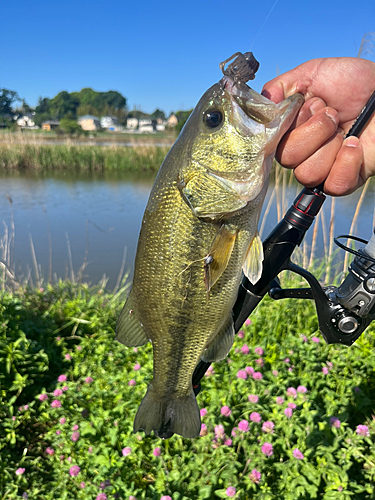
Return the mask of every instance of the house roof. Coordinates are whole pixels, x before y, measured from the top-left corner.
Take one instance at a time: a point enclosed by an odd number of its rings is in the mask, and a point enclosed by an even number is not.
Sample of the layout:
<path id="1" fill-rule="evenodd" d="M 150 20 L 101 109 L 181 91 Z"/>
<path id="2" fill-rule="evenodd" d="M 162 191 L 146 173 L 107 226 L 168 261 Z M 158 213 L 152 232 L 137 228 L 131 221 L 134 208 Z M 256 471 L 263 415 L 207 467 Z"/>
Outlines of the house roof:
<path id="1" fill-rule="evenodd" d="M 86 120 L 88 119 L 99 120 L 99 117 L 91 115 L 86 115 L 79 117 L 78 120 Z"/>

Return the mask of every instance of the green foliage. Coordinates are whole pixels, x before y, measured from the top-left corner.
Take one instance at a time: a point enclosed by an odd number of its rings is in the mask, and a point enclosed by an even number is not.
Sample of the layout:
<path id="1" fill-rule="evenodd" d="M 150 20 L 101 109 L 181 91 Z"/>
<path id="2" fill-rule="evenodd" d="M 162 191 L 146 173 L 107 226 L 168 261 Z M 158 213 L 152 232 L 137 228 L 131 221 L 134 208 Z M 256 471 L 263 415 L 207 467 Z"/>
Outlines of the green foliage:
<path id="1" fill-rule="evenodd" d="M 13 116 L 12 104 L 17 101 L 21 101 L 20 97 L 18 96 L 17 92 L 8 89 L 2 88 L 4 89 L 0 89 L 0 116 Z"/>
<path id="2" fill-rule="evenodd" d="M 175 131 L 176 129 L 177 133 L 180 133 L 182 129 L 189 117 L 193 110 L 188 110 L 190 111 L 179 111 L 175 113 L 177 118 L 178 118 L 178 122 L 175 128 Z"/>
<path id="3" fill-rule="evenodd" d="M 64 132 L 68 134 L 73 136 L 76 135 L 80 135 L 84 132 L 81 127 L 76 121 L 65 118 L 63 118 L 60 122 L 60 129 Z"/>
<path id="4" fill-rule="evenodd" d="M 18 296 L 3 294 L 0 310 L 0 456 L 0 498 L 15 499 L 26 493 L 29 499 L 94 499 L 102 492 L 108 497 L 159 500 L 165 494 L 176 500 L 228 498 L 229 494 L 240 500 L 309 499 L 319 498 L 326 500 L 372 499 L 375 495 L 375 422 L 372 418 L 375 378 L 374 329 L 370 327 L 352 347 L 325 345 L 317 332 L 317 322 L 313 305 L 305 301 L 289 300 L 274 302 L 266 298 L 237 337 L 229 359 L 215 364 L 203 381 L 198 403 L 204 412 L 201 436 L 191 441 L 177 436 L 164 441 L 132 431 L 134 416 L 152 376 L 152 347 L 126 348 L 114 341 L 115 324 L 124 300 L 124 290 L 115 296 L 97 288 L 61 283 L 46 289 L 19 292 Z"/>
<path id="5" fill-rule="evenodd" d="M 51 99 L 40 97 L 36 111 L 35 119 L 37 124 L 39 124 L 47 119 L 61 119 L 66 118 L 70 120 L 75 120 L 78 116 L 82 116 L 86 114 L 91 114 L 99 116 L 108 115 L 113 115 L 123 120 L 125 120 L 126 98 L 116 91 L 101 92 L 97 92 L 90 88 L 85 88 L 78 92 L 69 93 L 64 90 Z"/>

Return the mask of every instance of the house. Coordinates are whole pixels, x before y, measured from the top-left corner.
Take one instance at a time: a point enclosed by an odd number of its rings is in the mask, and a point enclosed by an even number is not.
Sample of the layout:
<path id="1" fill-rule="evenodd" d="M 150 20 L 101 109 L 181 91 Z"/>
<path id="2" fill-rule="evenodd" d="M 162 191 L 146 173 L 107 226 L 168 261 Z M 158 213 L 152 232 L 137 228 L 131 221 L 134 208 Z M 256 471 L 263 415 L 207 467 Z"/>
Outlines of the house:
<path id="1" fill-rule="evenodd" d="M 167 121 L 167 123 L 169 127 L 173 127 L 177 125 L 178 121 L 178 120 L 175 114 L 171 114 Z"/>
<path id="2" fill-rule="evenodd" d="M 101 128 L 100 123 L 100 121 L 98 117 L 90 115 L 85 115 L 80 117 L 77 121 L 80 126 L 81 126 L 83 130 L 92 131 L 98 130 Z"/>
<path id="3" fill-rule="evenodd" d="M 134 130 L 138 128 L 138 118 L 127 118 L 126 127 L 128 129 Z"/>
<path id="4" fill-rule="evenodd" d="M 15 118 L 17 125 L 21 127 L 22 128 L 36 128 L 35 125 L 35 123 L 33 119 L 33 115 L 31 114 L 26 114 L 24 115 L 19 115 L 16 117 Z"/>
<path id="5" fill-rule="evenodd" d="M 106 129 L 114 131 L 118 129 L 118 120 L 116 117 L 110 116 L 104 116 L 100 118 L 100 126 L 104 129 Z"/>
<path id="6" fill-rule="evenodd" d="M 43 131 L 50 131 L 59 127 L 60 126 L 60 122 L 58 121 L 45 121 L 47 122 L 42 122 L 41 127 Z"/>

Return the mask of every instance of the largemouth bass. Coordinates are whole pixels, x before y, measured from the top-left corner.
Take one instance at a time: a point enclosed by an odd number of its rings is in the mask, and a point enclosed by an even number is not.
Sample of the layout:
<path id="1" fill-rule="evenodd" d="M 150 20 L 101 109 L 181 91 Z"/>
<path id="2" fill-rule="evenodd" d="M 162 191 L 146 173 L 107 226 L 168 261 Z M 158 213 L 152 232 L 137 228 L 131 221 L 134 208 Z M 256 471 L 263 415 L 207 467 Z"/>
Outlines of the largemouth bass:
<path id="1" fill-rule="evenodd" d="M 168 437 L 175 433 L 188 438 L 196 437 L 201 429 L 200 414 L 192 386 L 192 375 L 200 358 L 209 362 L 225 359 L 234 341 L 232 308 L 236 299 L 242 272 L 255 284 L 262 272 L 262 245 L 257 230 L 260 213 L 267 188 L 270 170 L 277 145 L 293 121 L 303 101 L 303 97 L 298 93 L 276 105 L 231 75 L 225 75 L 222 79 L 205 92 L 164 161 L 155 180 L 144 215 L 138 243 L 132 289 L 119 318 L 117 329 L 117 340 L 128 346 L 139 346 L 151 340 L 153 347 L 153 379 L 135 417 L 134 432 L 142 428 L 148 435 L 152 430 L 159 437 Z"/>

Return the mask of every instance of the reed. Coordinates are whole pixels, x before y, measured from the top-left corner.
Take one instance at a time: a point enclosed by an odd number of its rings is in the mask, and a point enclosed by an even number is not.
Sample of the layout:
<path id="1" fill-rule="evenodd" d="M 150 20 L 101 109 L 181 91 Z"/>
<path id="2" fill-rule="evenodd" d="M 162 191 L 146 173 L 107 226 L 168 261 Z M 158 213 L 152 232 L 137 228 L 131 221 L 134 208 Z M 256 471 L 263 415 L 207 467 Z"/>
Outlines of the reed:
<path id="1" fill-rule="evenodd" d="M 114 145 L 108 147 L 88 145 L 76 145 L 68 143 L 61 145 L 48 145 L 38 142 L 13 142 L 0 142 L 0 169 L 7 170 L 23 170 L 46 171 L 57 170 L 90 171 L 121 170 L 127 172 L 157 172 L 169 148 L 150 145 L 127 147 Z"/>

